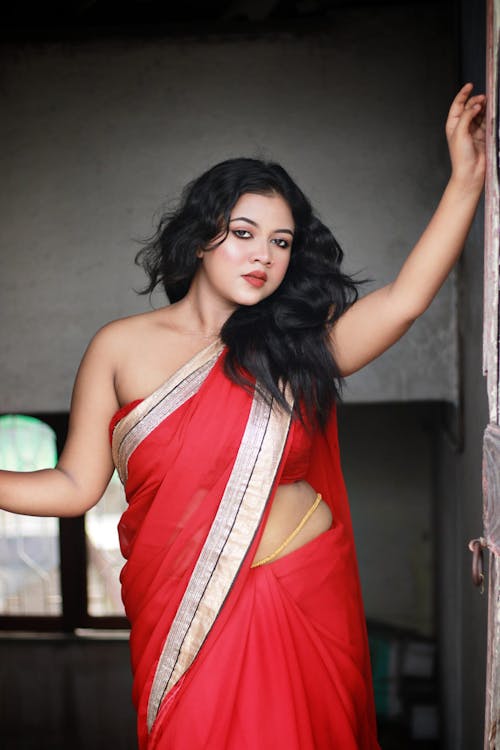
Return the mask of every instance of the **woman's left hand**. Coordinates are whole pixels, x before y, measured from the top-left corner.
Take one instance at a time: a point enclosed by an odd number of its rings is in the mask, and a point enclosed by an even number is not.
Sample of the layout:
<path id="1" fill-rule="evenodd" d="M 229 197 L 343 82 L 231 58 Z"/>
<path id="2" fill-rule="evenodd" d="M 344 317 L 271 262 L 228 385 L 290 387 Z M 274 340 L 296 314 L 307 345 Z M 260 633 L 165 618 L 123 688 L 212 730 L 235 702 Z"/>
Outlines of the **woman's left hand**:
<path id="1" fill-rule="evenodd" d="M 466 188 L 481 189 L 484 183 L 486 159 L 485 154 L 485 129 L 486 97 L 482 94 L 472 96 L 473 84 L 468 82 L 460 90 L 451 105 L 446 124 L 446 133 L 452 166 L 452 180 Z"/>

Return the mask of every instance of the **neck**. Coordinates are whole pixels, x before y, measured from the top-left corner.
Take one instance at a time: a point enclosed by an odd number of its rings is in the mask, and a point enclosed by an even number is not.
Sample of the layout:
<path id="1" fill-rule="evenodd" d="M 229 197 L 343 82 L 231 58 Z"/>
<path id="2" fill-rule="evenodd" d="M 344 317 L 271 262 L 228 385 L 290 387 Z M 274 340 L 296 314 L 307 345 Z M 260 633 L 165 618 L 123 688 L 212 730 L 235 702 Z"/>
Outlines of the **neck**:
<path id="1" fill-rule="evenodd" d="M 184 326 L 191 331 L 196 331 L 200 336 L 209 337 L 214 337 L 218 335 L 222 327 L 236 307 L 223 300 L 215 299 L 204 291 L 195 277 L 186 296 L 176 304 L 179 317 L 179 327 Z"/>

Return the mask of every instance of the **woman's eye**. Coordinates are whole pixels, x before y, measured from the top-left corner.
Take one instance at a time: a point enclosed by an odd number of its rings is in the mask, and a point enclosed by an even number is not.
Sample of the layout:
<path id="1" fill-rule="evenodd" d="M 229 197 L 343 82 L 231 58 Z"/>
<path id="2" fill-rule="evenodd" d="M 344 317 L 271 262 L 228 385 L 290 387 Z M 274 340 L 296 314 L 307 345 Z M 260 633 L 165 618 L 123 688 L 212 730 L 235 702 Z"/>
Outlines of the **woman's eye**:
<path id="1" fill-rule="evenodd" d="M 274 242 L 281 248 L 286 249 L 290 247 L 290 245 L 289 241 L 282 238 L 276 238 L 272 241 Z"/>
<path id="2" fill-rule="evenodd" d="M 237 230 L 233 230 L 234 235 L 242 239 L 247 239 L 251 237 L 251 235 L 249 231 L 244 229 L 235 229 Z"/>

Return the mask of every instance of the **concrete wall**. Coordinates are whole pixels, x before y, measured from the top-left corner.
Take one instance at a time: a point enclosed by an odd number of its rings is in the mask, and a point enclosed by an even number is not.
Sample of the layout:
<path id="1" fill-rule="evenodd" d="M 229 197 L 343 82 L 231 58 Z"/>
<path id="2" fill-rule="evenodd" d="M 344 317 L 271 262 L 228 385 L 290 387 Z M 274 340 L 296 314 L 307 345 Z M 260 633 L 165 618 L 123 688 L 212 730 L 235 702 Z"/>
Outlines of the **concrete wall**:
<path id="1" fill-rule="evenodd" d="M 444 432 L 441 437 L 438 456 L 438 497 L 436 533 L 438 554 L 436 573 L 439 614 L 439 630 L 445 748 L 466 750 L 483 747 L 487 596 L 481 596 L 471 581 L 471 555 L 467 547 L 469 540 L 482 534 L 482 495 L 481 484 L 482 438 L 488 419 L 485 379 L 482 374 L 482 309 L 483 287 L 483 214 L 479 212 L 467 244 L 460 271 L 461 280 L 459 301 L 463 380 L 463 412 L 462 419 L 463 447 L 458 451 Z M 472 4 L 464 0 L 461 4 L 461 75 L 464 80 L 475 80 L 479 89 L 484 90 L 485 30 L 485 3 L 481 0 Z"/>
<path id="2" fill-rule="evenodd" d="M 428 219 L 448 171 L 442 124 L 452 92 L 449 24 L 439 8 L 417 3 L 409 6 L 339 10 L 321 33 L 169 39 L 106 39 L 55 43 L 3 44 L 0 130 L 2 189 L 0 212 L 0 351 L 0 411 L 66 410 L 77 365 L 90 337 L 105 321 L 144 309 L 148 302 L 131 291 L 144 282 L 132 261 L 138 247 L 134 240 L 152 232 L 151 215 L 189 180 L 220 159 L 236 155 L 261 155 L 283 161 L 345 246 L 349 268 L 382 283 L 391 279 Z M 352 378 L 345 397 L 353 402 L 416 399 L 457 399 L 456 334 L 453 285 L 449 283 L 429 312 L 400 344 L 372 367 Z"/>
<path id="3" fill-rule="evenodd" d="M 366 614 L 369 620 L 401 628 L 431 637 L 435 634 L 434 551 L 434 534 L 433 519 L 435 462 L 433 434 L 440 415 L 437 405 L 414 404 L 348 405 L 339 410 L 339 434 L 343 466 L 353 519 Z"/>
<path id="4" fill-rule="evenodd" d="M 466 250 L 463 267 L 463 285 L 462 329 L 464 333 L 463 382 L 464 386 L 463 451 L 458 451 L 446 433 L 442 434 L 438 446 L 437 464 L 439 468 L 438 474 L 436 539 L 437 555 L 436 577 L 443 706 L 443 717 L 447 741 L 446 748 L 482 748 L 485 684 L 487 595 L 481 596 L 471 581 L 471 554 L 468 549 L 468 541 L 482 534 L 482 491 L 481 486 L 482 436 L 488 420 L 485 382 L 481 372 L 482 288 L 482 226 L 478 219 Z"/>

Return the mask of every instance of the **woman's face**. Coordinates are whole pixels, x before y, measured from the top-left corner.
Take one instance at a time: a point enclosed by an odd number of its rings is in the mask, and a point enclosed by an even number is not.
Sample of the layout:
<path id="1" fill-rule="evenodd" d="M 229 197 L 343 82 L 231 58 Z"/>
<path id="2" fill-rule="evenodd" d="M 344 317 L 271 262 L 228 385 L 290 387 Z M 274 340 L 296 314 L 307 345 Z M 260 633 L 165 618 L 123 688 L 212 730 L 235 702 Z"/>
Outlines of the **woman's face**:
<path id="1" fill-rule="evenodd" d="M 227 307 L 234 308 L 240 305 L 253 305 L 273 293 L 281 283 L 287 270 L 290 258 L 294 229 L 294 221 L 288 203 L 278 194 L 267 196 L 258 194 L 248 193 L 240 197 L 231 212 L 228 235 L 224 241 L 213 249 L 204 252 L 197 274 L 199 283 L 206 289 L 227 303 Z"/>

